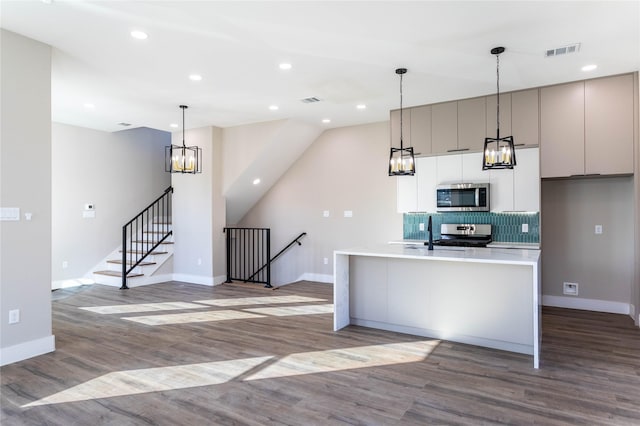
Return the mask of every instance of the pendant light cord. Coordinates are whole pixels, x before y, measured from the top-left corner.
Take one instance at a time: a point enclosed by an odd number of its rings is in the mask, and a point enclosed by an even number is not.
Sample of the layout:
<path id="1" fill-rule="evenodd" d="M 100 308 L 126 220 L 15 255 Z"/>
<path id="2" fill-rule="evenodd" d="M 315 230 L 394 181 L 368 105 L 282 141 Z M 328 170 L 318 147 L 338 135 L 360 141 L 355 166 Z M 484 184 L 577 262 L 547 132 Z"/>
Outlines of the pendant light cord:
<path id="1" fill-rule="evenodd" d="M 400 146 L 401 150 L 403 149 L 403 74 L 400 74 Z M 402 151 L 401 151 L 401 157 L 403 153 Z"/>
<path id="2" fill-rule="evenodd" d="M 496 77 L 497 85 L 497 137 L 499 140 L 500 136 L 499 132 L 500 126 L 500 101 L 499 80 L 499 52 L 496 56 L 497 65 L 496 69 L 497 79 Z"/>
<path id="3" fill-rule="evenodd" d="M 185 139 L 185 109 L 188 107 L 184 105 L 181 105 L 181 107 L 183 114 L 183 129 L 182 136 L 183 148 L 186 148 Z"/>

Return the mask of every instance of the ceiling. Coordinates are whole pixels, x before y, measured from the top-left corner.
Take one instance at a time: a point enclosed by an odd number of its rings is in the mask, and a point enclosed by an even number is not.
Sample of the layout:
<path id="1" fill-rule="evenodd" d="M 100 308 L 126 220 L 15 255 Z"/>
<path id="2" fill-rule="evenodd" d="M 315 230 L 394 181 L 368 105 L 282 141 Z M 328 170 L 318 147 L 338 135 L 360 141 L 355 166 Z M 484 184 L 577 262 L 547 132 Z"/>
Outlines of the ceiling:
<path id="1" fill-rule="evenodd" d="M 0 23 L 3 28 L 53 46 L 52 79 L 53 121 L 106 131 L 123 130 L 122 122 L 174 132 L 171 123 L 183 126 L 179 104 L 187 104 L 186 127 L 218 126 L 223 127 L 288 118 L 331 128 L 386 120 L 390 109 L 399 108 L 399 79 L 394 70 L 399 67 L 409 68 L 403 83 L 404 107 L 495 93 L 496 85 L 496 61 L 489 49 L 504 45 L 507 51 L 500 56 L 500 89 L 506 91 L 640 70 L 640 2 L 636 1 L 531 1 L 411 1 L 285 1 L 122 1 L 0 0 Z M 545 59 L 545 50 L 580 42 L 580 52 Z M 142 30 L 149 35 L 145 41 L 130 37 L 131 30 Z M 580 67 L 597 63 L 598 69 L 585 74 Z M 202 81 L 190 81 L 189 74 L 201 74 Z M 291 70 L 280 70 L 279 63 L 291 63 Z M 320 102 L 302 103 L 307 97 L 317 97 Z"/>

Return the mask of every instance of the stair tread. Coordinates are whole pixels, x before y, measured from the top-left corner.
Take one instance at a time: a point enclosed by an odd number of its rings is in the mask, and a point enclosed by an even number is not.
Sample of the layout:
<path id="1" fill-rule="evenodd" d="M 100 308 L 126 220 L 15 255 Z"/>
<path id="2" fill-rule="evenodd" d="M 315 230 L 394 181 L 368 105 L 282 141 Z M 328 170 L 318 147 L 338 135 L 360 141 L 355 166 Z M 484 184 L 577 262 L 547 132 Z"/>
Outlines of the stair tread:
<path id="1" fill-rule="evenodd" d="M 97 274 L 110 276 L 117 277 L 121 277 L 122 275 L 121 271 L 107 270 L 103 270 L 99 271 L 95 271 L 92 273 Z M 129 273 L 126 278 L 131 278 L 143 276 L 145 274 L 135 273 Z"/>
<path id="2" fill-rule="evenodd" d="M 147 251 L 139 250 L 127 250 L 127 253 L 140 254 L 145 254 L 146 252 Z M 148 254 L 154 255 L 158 255 L 165 254 L 169 253 L 166 251 L 153 251 Z M 120 254 L 122 251 L 123 250 L 119 250 Z"/>
<path id="3" fill-rule="evenodd" d="M 148 240 L 134 240 L 133 243 L 141 243 L 150 244 L 154 244 L 158 243 L 158 241 Z M 162 244 L 174 244 L 174 242 L 172 241 L 163 241 L 159 243 Z"/>
<path id="4" fill-rule="evenodd" d="M 144 262 L 140 262 L 137 266 L 145 266 L 157 264 L 154 262 L 142 261 Z M 107 260 L 107 263 L 120 264 L 122 264 L 123 263 L 121 259 L 114 259 L 112 260 Z M 129 265 L 133 264 L 133 262 L 127 261 L 128 266 Z"/>

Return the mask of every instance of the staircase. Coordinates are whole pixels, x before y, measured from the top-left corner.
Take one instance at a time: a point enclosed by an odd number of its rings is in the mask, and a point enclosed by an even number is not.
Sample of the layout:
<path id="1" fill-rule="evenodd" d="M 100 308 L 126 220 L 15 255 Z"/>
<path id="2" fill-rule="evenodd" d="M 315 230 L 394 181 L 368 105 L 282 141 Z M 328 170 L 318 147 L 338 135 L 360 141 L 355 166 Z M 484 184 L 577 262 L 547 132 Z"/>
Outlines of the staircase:
<path id="1" fill-rule="evenodd" d="M 174 188 L 170 187 L 165 190 L 163 194 L 126 224 L 122 227 L 122 245 L 105 258 L 93 273 L 94 281 L 99 284 L 112 285 L 120 285 L 122 289 L 128 289 L 128 285 L 137 286 L 165 281 L 168 279 L 159 274 L 154 276 L 165 262 L 173 256 L 173 235 L 171 223 L 171 196 Z"/>

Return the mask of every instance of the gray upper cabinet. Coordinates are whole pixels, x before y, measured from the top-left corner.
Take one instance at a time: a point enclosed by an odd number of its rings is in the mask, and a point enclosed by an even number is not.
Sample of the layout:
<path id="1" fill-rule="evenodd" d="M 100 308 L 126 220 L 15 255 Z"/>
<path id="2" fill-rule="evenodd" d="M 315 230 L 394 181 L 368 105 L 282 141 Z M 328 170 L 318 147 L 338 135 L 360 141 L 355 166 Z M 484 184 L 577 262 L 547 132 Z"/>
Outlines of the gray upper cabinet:
<path id="1" fill-rule="evenodd" d="M 512 133 L 515 145 L 539 145 L 539 89 L 530 89 L 511 93 L 511 125 Z"/>
<path id="2" fill-rule="evenodd" d="M 411 144 L 414 148 L 414 154 L 421 156 L 430 155 L 432 152 L 432 141 L 431 137 L 432 127 L 431 106 L 425 106 L 415 107 L 410 109 L 411 117 Z"/>
<path id="3" fill-rule="evenodd" d="M 484 148 L 484 141 L 486 133 L 486 99 L 484 97 L 462 100 L 457 102 L 457 124 L 458 142 L 457 149 L 461 151 L 482 151 Z"/>
<path id="4" fill-rule="evenodd" d="M 457 151 L 458 147 L 458 102 L 449 102 L 431 105 L 432 111 L 432 153 L 437 154 Z"/>
<path id="5" fill-rule="evenodd" d="M 503 137 L 512 135 L 512 98 L 510 93 L 500 95 L 500 136 Z M 497 122 L 496 118 L 497 110 L 497 95 L 486 96 L 486 130 L 485 137 L 495 138 L 497 135 Z M 484 149 L 483 145 L 480 149 Z M 537 101 L 536 103 L 536 110 L 537 108 Z"/>
<path id="6" fill-rule="evenodd" d="M 540 90 L 541 114 L 541 120 L 540 124 L 541 132 L 540 148 L 541 152 L 541 177 L 565 177 L 584 174 L 584 81 L 554 86 L 545 87 Z"/>
<path id="7" fill-rule="evenodd" d="M 626 174 L 633 173 L 633 76 L 631 74 L 604 78 L 585 81 L 585 174 Z"/>

